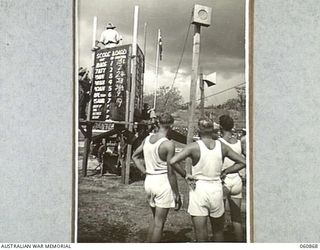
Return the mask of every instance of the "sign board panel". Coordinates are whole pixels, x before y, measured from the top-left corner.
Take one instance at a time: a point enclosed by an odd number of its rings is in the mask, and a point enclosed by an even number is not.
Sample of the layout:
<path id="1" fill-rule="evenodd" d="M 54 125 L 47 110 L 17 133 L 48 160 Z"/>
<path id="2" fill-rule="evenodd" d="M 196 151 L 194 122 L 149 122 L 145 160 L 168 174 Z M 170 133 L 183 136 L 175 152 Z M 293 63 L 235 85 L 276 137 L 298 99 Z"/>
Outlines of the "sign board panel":
<path id="1" fill-rule="evenodd" d="M 130 67 L 130 62 L 129 58 L 131 45 L 125 45 L 123 46 L 119 46 L 112 48 L 102 49 L 96 52 L 94 69 L 93 80 L 92 106 L 91 119 L 93 121 L 101 121 L 112 120 L 121 121 L 125 120 L 126 92 L 130 76 L 129 77 Z"/>
<path id="2" fill-rule="evenodd" d="M 132 53 L 131 45 L 125 45 L 112 48 L 102 49 L 96 52 L 93 79 L 92 108 L 91 117 L 91 121 L 105 121 L 109 120 L 120 121 L 124 121 L 125 117 L 127 97 L 127 91 L 130 91 L 131 78 L 130 65 L 131 51 Z M 138 46 L 137 55 L 136 86 L 135 109 L 141 111 L 143 105 L 142 101 L 143 95 L 143 85 L 144 63 L 144 56 L 140 48 Z"/>

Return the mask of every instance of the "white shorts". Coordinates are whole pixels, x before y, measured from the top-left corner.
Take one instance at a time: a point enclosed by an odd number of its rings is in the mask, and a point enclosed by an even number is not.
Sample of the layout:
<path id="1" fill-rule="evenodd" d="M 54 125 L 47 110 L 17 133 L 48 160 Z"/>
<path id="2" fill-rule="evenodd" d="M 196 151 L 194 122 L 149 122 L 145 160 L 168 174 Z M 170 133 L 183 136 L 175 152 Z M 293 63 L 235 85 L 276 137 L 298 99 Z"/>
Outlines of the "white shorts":
<path id="1" fill-rule="evenodd" d="M 193 216 L 208 216 L 215 218 L 221 217 L 224 213 L 223 193 L 222 189 L 222 185 L 220 181 L 218 182 L 206 181 L 198 180 L 196 183 L 196 187 L 194 191 L 190 191 L 189 196 L 189 202 L 188 213 Z"/>
<path id="2" fill-rule="evenodd" d="M 242 180 L 239 174 L 230 174 L 232 175 L 227 175 L 225 179 L 224 180 L 224 186 L 228 189 L 230 197 L 233 198 L 237 198 L 241 199 L 242 197 Z"/>
<path id="3" fill-rule="evenodd" d="M 148 201 L 151 207 L 170 208 L 174 208 L 175 204 L 173 192 L 170 185 L 167 174 L 165 173 L 166 174 L 153 175 L 149 175 L 147 174 L 144 185 L 148 197 Z"/>

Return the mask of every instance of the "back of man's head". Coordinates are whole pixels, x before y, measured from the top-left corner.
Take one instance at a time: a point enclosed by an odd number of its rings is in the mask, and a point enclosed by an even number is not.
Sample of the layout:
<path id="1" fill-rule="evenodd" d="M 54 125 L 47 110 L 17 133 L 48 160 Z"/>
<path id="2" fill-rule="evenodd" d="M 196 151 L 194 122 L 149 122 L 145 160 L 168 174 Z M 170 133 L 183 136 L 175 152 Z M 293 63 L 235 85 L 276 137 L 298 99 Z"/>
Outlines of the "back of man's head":
<path id="1" fill-rule="evenodd" d="M 200 118 L 198 122 L 198 124 L 200 136 L 205 135 L 212 135 L 214 130 L 213 122 L 208 118 L 206 117 L 204 118 Z"/>
<path id="2" fill-rule="evenodd" d="M 159 122 L 160 126 L 161 126 L 168 129 L 169 127 L 170 129 L 171 125 L 173 125 L 174 121 L 174 119 L 170 114 L 166 113 L 162 113 L 159 118 Z"/>
<path id="3" fill-rule="evenodd" d="M 234 126 L 234 122 L 232 118 L 228 115 L 223 115 L 219 117 L 219 123 L 222 129 L 226 131 L 231 131 Z"/>

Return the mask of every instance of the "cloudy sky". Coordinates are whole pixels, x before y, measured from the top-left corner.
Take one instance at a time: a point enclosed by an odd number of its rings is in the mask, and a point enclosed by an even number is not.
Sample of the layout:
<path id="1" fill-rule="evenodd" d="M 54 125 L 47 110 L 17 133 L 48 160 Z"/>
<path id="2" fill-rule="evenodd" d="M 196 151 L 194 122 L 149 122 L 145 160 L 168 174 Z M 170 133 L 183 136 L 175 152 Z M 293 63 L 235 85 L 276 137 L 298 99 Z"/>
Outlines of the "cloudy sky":
<path id="1" fill-rule="evenodd" d="M 143 47 L 143 37 L 144 23 L 147 22 L 147 41 L 145 87 L 145 93 L 152 93 L 155 88 L 155 66 L 157 30 L 161 29 L 163 45 L 163 59 L 160 63 L 159 80 L 159 86 L 171 86 L 178 65 L 194 4 L 201 4 L 212 8 L 212 23 L 210 27 L 201 27 L 201 46 L 200 63 L 201 71 L 206 75 L 217 72 L 217 86 L 205 89 L 205 95 L 207 96 L 244 82 L 245 78 L 245 0 L 78 0 L 78 17 L 79 65 L 90 68 L 91 64 L 92 24 L 94 15 L 98 16 L 97 40 L 105 27 L 106 23 L 111 22 L 116 26 L 118 31 L 123 36 L 123 45 L 132 43 L 134 5 L 139 5 L 139 20 L 138 43 L 141 48 Z M 192 47 L 193 27 L 191 27 L 181 67 L 174 86 L 181 91 L 184 101 L 188 101 L 191 77 Z M 230 98 L 236 96 L 236 91 L 232 90 L 206 99 L 206 104 L 219 104 Z"/>

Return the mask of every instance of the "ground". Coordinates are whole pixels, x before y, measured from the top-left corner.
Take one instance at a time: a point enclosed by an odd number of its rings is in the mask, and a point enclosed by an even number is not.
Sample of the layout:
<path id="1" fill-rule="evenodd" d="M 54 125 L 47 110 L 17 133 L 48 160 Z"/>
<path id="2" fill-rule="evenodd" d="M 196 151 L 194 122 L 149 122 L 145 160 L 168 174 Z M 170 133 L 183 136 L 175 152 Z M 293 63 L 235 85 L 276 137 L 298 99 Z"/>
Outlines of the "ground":
<path id="1" fill-rule="evenodd" d="M 121 183 L 121 177 L 115 176 L 101 176 L 94 171 L 97 161 L 90 156 L 88 168 L 88 176 L 83 178 L 81 170 L 79 168 L 78 209 L 78 242 L 94 243 L 113 242 L 145 242 L 149 222 L 151 219 L 151 211 L 147 202 L 143 186 L 143 180 L 133 182 L 127 185 Z M 162 242 L 190 242 L 194 241 L 194 235 L 190 216 L 186 213 L 186 203 L 183 208 L 179 211 L 170 210 L 165 226 Z M 187 186 L 183 178 L 179 178 L 178 182 L 185 204 L 187 199 Z M 226 241 L 232 241 L 232 233 L 226 229 L 225 235 Z M 241 210 L 245 211 L 245 199 Z M 81 157 L 78 164 L 81 169 Z M 243 212 L 243 221 L 245 221 L 245 212 Z M 228 211 L 227 213 L 227 221 L 228 219 Z M 209 231 L 211 236 L 211 228 Z"/>

